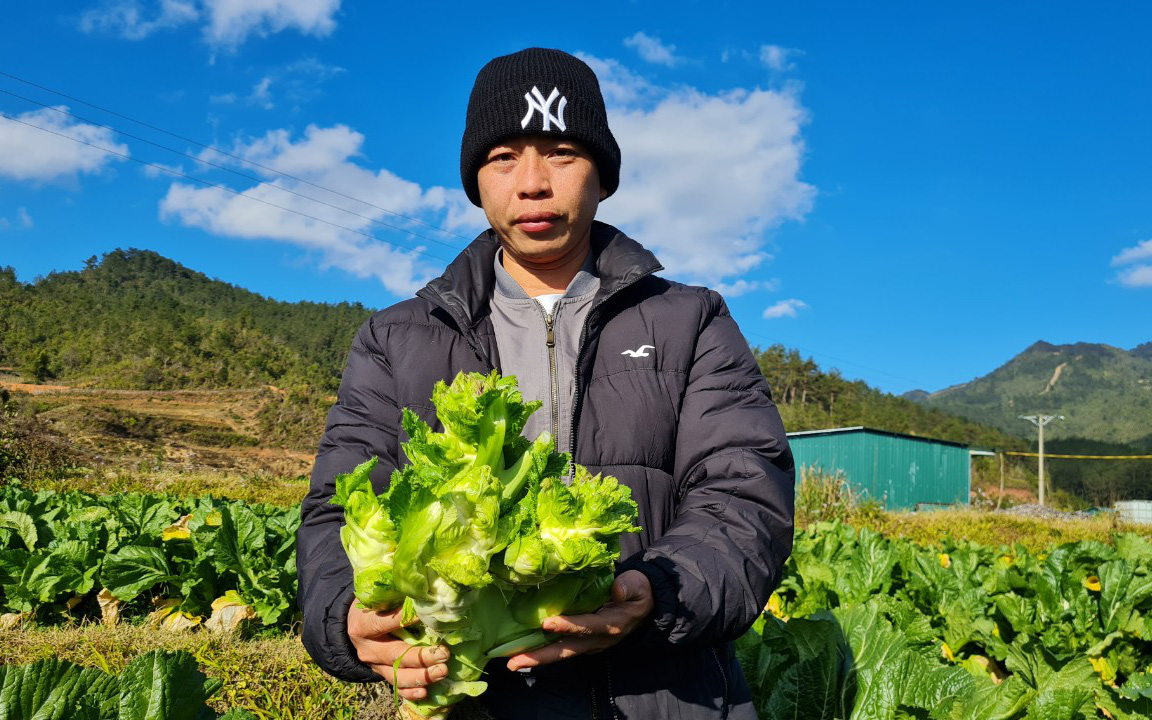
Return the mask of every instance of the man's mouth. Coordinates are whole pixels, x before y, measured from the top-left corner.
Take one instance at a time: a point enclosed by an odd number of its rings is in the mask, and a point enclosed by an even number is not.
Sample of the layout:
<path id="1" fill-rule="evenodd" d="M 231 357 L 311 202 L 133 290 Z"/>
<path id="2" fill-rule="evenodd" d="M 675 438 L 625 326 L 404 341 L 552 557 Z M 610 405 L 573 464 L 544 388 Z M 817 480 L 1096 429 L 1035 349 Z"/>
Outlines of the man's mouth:
<path id="1" fill-rule="evenodd" d="M 520 214 L 513 222 L 518 228 L 527 233 L 535 233 L 547 231 L 553 228 L 562 217 L 557 213 L 550 212 L 533 212 Z"/>

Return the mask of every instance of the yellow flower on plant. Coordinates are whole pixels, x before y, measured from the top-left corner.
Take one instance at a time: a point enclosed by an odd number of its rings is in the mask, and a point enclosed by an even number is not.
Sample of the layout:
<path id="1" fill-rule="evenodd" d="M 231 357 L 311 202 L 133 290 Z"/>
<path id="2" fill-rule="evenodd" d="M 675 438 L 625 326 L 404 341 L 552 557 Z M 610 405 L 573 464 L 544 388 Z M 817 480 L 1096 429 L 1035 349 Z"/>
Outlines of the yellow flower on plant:
<path id="1" fill-rule="evenodd" d="M 992 633 L 994 637 L 998 638 L 1002 637 L 1001 636 L 1000 630 L 998 624 L 993 623 L 993 629 Z"/>
<path id="2" fill-rule="evenodd" d="M 783 618 L 784 616 L 782 610 L 782 602 L 778 593 L 773 592 L 769 599 L 766 609 L 769 613 L 778 618 Z"/>
<path id="3" fill-rule="evenodd" d="M 190 531 L 185 527 L 173 527 L 165 528 L 162 532 L 162 540 L 165 541 L 176 539 L 187 539 L 191 537 Z"/>
<path id="4" fill-rule="evenodd" d="M 951 560 L 949 555 L 945 553 L 939 553 L 938 556 L 939 562 L 942 568 L 950 568 L 951 564 Z"/>
<path id="5" fill-rule="evenodd" d="M 1081 583 L 1089 590 L 1095 592 L 1101 592 L 1101 584 L 1100 579 L 1096 576 L 1087 576 Z"/>
<path id="6" fill-rule="evenodd" d="M 1111 667 L 1111 665 L 1105 657 L 1088 657 L 1092 666 L 1104 683 L 1115 688 L 1116 670 Z"/>
<path id="7" fill-rule="evenodd" d="M 942 646 L 941 651 L 942 657 L 951 662 L 955 662 L 955 658 L 954 654 L 946 642 L 942 642 Z"/>

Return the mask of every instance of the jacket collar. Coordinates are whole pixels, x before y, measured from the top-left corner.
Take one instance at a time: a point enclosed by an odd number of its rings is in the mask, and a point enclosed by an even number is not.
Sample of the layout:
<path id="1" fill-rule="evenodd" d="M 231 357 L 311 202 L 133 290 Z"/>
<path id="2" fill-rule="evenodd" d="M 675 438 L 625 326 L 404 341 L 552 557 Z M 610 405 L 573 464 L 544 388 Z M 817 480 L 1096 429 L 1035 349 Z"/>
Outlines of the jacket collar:
<path id="1" fill-rule="evenodd" d="M 495 285 L 494 261 L 499 242 L 494 230 L 489 229 L 482 233 L 454 260 L 449 264 L 444 273 L 417 292 L 417 296 L 428 300 L 445 309 L 465 329 L 472 330 L 488 314 L 490 301 Z M 654 255 L 640 244 L 611 225 L 594 221 L 591 230 L 592 252 L 596 259 L 596 272 L 600 279 L 600 286 L 592 305 L 597 305 L 616 292 L 644 277 L 663 268 Z"/>

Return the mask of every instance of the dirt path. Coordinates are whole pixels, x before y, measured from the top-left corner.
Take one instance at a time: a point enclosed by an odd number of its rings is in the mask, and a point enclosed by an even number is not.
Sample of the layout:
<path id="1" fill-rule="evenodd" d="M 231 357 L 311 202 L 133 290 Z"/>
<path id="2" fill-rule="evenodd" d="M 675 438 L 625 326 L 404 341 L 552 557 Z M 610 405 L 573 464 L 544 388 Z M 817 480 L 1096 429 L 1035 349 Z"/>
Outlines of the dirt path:
<path id="1" fill-rule="evenodd" d="M 1062 362 L 1056 367 L 1053 375 L 1049 382 L 1041 394 L 1046 394 L 1051 391 L 1058 381 L 1062 372 L 1067 366 L 1068 362 Z"/>

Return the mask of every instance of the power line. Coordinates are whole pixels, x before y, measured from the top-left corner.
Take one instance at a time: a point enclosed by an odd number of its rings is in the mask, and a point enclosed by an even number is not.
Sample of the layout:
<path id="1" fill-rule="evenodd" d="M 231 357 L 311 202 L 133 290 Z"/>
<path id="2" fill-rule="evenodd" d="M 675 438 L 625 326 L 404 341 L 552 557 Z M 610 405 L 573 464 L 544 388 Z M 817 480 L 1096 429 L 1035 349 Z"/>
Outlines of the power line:
<path id="1" fill-rule="evenodd" d="M 1081 455 L 1044 453 L 1044 458 L 1075 459 L 1112 460 L 1145 460 L 1152 459 L 1152 455 Z M 1016 451 L 1004 451 L 1003 454 L 1007 455 L 1031 457 L 1039 457 L 1039 453 L 1024 452 Z"/>
<path id="2" fill-rule="evenodd" d="M 254 182 L 325 206 L 349 214 L 380 226 L 406 233 L 414 237 L 444 246 L 458 252 L 460 248 L 455 245 L 422 235 L 336 205 L 265 181 L 259 178 L 223 165 L 206 160 L 104 124 L 17 94 L 0 88 L 1 93 L 17 98 L 55 112 L 95 126 L 110 130 L 119 134 L 203 164 L 225 171 Z"/>
<path id="3" fill-rule="evenodd" d="M 857 363 L 822 352 L 808 348 L 809 353 L 820 356 L 864 370 L 882 374 L 895 379 L 902 380 L 906 382 L 914 382 L 907 378 L 886 371 L 861 365 Z M 778 339 L 767 336 L 760 333 L 749 331 L 743 331 L 745 335 L 752 335 L 769 341 L 773 343 L 781 344 Z"/>
<path id="4" fill-rule="evenodd" d="M 234 190 L 226 186 L 191 176 L 156 163 L 146 161 L 76 138 L 11 117 L 0 115 L 5 120 L 18 123 L 104 152 L 116 156 L 189 180 L 267 205 L 271 207 L 322 223 L 377 241 L 392 245 L 402 250 L 419 254 L 432 258 L 440 262 L 449 262 L 445 259 L 417 248 L 412 248 L 333 222 Z"/>
<path id="5" fill-rule="evenodd" d="M 71 101 L 85 105 L 102 112 L 124 119 L 141 126 L 206 149 L 285 178 L 296 181 L 410 221 L 467 241 L 472 239 L 417 218 L 402 214 L 290 174 L 282 172 L 238 155 L 233 154 L 215 147 L 95 104 L 0 70 L 0 75 L 53 94 Z"/>

